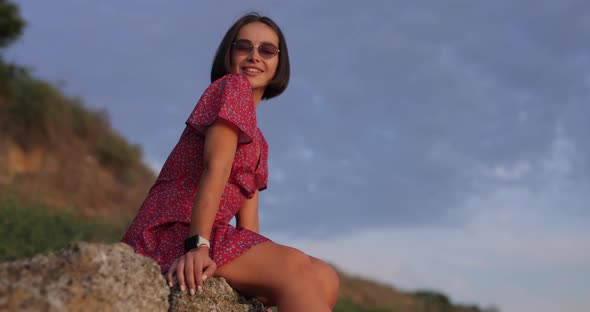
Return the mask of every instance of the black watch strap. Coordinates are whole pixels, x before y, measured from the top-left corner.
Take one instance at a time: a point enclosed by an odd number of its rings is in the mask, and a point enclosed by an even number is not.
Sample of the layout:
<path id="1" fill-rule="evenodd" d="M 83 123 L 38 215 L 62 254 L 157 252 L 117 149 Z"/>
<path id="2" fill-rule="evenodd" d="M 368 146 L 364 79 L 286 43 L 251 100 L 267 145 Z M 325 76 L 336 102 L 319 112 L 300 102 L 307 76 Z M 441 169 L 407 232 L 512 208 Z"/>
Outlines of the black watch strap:
<path id="1" fill-rule="evenodd" d="M 204 245 L 209 246 L 209 242 L 205 239 L 199 236 L 200 235 L 195 235 L 188 238 L 184 241 L 184 252 L 186 253 L 202 245 Z"/>

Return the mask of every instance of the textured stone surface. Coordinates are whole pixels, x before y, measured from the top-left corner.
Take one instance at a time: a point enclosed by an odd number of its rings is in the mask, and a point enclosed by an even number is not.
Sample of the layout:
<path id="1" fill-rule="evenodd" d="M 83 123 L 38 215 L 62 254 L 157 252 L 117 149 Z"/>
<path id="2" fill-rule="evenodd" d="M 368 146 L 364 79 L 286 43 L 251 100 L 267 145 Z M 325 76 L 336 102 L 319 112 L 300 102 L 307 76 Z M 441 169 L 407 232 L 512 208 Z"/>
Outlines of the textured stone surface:
<path id="1" fill-rule="evenodd" d="M 258 301 L 240 296 L 221 278 L 211 278 L 207 280 L 202 293 L 192 296 L 180 292 L 176 287 L 170 290 L 161 274 L 158 266 L 153 260 L 135 253 L 128 245 L 120 243 L 111 245 L 103 244 L 75 243 L 63 249 L 46 255 L 39 255 L 32 258 L 0 264 L 0 311 L 181 311 L 264 311 L 263 307 Z"/>
<path id="2" fill-rule="evenodd" d="M 262 304 L 256 300 L 243 297 L 233 290 L 223 278 L 210 278 L 205 281 L 202 293 L 191 296 L 185 292 L 181 292 L 177 287 L 173 288 L 170 295 L 170 311 L 179 312 L 208 311 L 222 312 L 226 311 L 247 312 L 264 312 L 265 310 Z"/>
<path id="3" fill-rule="evenodd" d="M 13 262 L 0 264 L 0 310 L 15 311 L 27 310 L 34 311 L 116 311 L 130 310 L 163 311 L 168 309 L 166 285 L 156 264 L 149 259 L 133 252 L 131 248 L 124 244 L 105 245 L 100 244 L 76 243 L 56 252 Z"/>

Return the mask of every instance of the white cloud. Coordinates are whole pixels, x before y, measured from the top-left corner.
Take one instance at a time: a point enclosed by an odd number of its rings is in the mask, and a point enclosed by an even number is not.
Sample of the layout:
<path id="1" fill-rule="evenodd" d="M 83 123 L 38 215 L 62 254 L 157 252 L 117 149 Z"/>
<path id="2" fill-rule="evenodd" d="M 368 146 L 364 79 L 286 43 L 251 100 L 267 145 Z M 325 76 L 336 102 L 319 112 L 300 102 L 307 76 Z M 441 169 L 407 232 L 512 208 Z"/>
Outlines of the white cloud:
<path id="1" fill-rule="evenodd" d="M 303 144 L 296 144 L 291 148 L 289 152 L 290 154 L 290 158 L 294 158 L 305 163 L 307 163 L 311 162 L 314 158 L 316 154 L 316 153 L 310 146 Z"/>
<path id="2" fill-rule="evenodd" d="M 368 136 L 378 138 L 383 140 L 387 143 L 392 143 L 397 139 L 398 135 L 397 130 L 392 127 L 391 127 L 369 126 L 366 131 Z"/>
<path id="3" fill-rule="evenodd" d="M 508 181 L 512 181 L 519 180 L 523 178 L 531 172 L 532 168 L 531 164 L 526 161 L 519 161 L 514 164 L 509 165 L 507 164 L 498 164 L 488 169 L 483 169 L 489 177 L 500 180 Z"/>
<path id="4" fill-rule="evenodd" d="M 525 183 L 535 178 L 544 180 L 543 184 L 547 186 L 566 182 L 573 170 L 573 163 L 578 154 L 575 146 L 569 138 L 563 134 L 562 127 L 558 124 L 556 128 L 554 137 L 545 156 L 540 158 L 535 162 L 528 160 L 516 160 L 508 163 L 502 162 L 491 165 L 477 165 L 475 172 L 470 173 L 476 177 L 491 179 L 498 182 L 518 182 Z"/>
<path id="5" fill-rule="evenodd" d="M 287 178 L 287 173 L 282 169 L 278 167 L 274 167 L 269 171 L 269 175 L 270 183 L 275 184 L 273 183 L 282 184 Z"/>
<path id="6" fill-rule="evenodd" d="M 552 143 L 550 152 L 543 162 L 543 169 L 547 174 L 563 176 L 572 172 L 572 161 L 576 156 L 576 150 L 573 142 L 563 135 L 563 128 L 559 123 L 556 130 L 556 135 Z"/>

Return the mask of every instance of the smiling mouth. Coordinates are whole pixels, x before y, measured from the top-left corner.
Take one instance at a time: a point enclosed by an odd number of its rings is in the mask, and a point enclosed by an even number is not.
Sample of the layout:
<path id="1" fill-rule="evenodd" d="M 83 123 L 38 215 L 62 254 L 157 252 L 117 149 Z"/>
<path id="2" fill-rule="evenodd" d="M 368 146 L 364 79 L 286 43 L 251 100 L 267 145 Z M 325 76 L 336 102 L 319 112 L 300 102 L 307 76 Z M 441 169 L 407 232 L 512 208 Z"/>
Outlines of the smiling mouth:
<path id="1" fill-rule="evenodd" d="M 247 67 L 243 67 L 242 70 L 249 73 L 262 73 L 262 71 L 258 69 L 254 68 Z"/>

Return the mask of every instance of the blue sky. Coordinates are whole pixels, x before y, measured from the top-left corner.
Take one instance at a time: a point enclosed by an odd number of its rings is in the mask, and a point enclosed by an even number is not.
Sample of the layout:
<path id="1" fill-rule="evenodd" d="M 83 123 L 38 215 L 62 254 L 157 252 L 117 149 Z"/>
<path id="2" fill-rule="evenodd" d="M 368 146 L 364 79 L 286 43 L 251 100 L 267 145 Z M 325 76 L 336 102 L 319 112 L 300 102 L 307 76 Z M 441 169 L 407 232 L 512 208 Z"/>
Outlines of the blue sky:
<path id="1" fill-rule="evenodd" d="M 36 1 L 18 1 L 29 24 L 22 39 L 8 51 L 8 60 L 34 67 L 36 75 L 57 83 L 67 94 L 81 97 L 89 107 L 108 110 L 114 127 L 133 142 L 143 145 L 146 161 L 157 171 L 178 139 L 186 119 L 207 84 L 214 52 L 228 26 L 243 14 L 254 9 L 275 19 L 286 35 L 293 70 L 289 89 L 280 97 L 259 105 L 258 121 L 270 145 L 270 185 L 261 195 L 262 231 L 277 242 L 293 245 L 335 264 L 350 273 L 374 278 L 407 290 L 426 288 L 441 290 L 457 301 L 499 305 L 502 311 L 590 311 L 590 209 L 590 148 L 585 139 L 590 133 L 590 4 L 583 1 L 364 1 L 214 1 Z"/>

